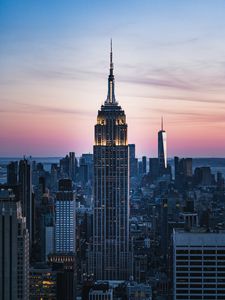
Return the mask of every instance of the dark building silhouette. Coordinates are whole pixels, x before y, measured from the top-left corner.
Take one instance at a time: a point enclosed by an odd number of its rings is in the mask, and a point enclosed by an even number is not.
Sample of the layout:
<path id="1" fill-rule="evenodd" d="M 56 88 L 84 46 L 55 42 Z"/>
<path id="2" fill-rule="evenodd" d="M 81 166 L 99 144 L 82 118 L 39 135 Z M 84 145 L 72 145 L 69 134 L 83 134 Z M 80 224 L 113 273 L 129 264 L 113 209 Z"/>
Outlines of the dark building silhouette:
<path id="1" fill-rule="evenodd" d="M 71 178 L 74 182 L 76 178 L 76 172 L 77 164 L 75 154 L 74 152 L 69 152 L 69 178 Z"/>
<path id="2" fill-rule="evenodd" d="M 142 156 L 142 171 L 143 175 L 147 173 L 147 157 L 146 156 Z"/>
<path id="3" fill-rule="evenodd" d="M 67 178 L 69 177 L 70 163 L 70 158 L 67 154 L 64 158 L 60 159 L 60 172 L 63 178 Z"/>
<path id="4" fill-rule="evenodd" d="M 88 275 L 89 276 L 86 275 L 83 281 L 82 292 L 82 300 L 90 299 L 89 298 L 89 292 L 94 285 L 95 283 L 93 277 L 94 276 Z"/>
<path id="5" fill-rule="evenodd" d="M 143 162 L 142 161 L 138 161 L 138 176 L 141 177 L 143 176 Z"/>
<path id="6" fill-rule="evenodd" d="M 150 178 L 153 180 L 157 179 L 157 178 L 159 175 L 159 169 L 158 158 L 150 158 L 149 161 L 149 170 Z"/>
<path id="7" fill-rule="evenodd" d="M 57 300 L 72 300 L 76 299 L 76 265 L 75 254 L 71 253 L 59 254 L 60 253 L 56 254 L 53 254 L 49 255 L 49 264 L 51 267 L 53 272 L 56 273 L 56 288 Z"/>
<path id="8" fill-rule="evenodd" d="M 135 144 L 130 144 L 128 145 L 129 149 L 129 157 L 130 173 L 130 177 L 136 177 L 138 172 L 138 160 L 136 159 L 135 152 Z"/>
<path id="9" fill-rule="evenodd" d="M 79 177 L 82 184 L 82 185 L 86 185 L 89 181 L 92 181 L 93 177 L 93 154 L 82 154 L 82 158 L 81 156 L 79 163 L 80 164 L 79 169 Z"/>
<path id="10" fill-rule="evenodd" d="M 10 185 L 17 185 L 18 181 L 18 163 L 17 161 L 14 161 L 10 162 L 7 166 L 7 184 Z"/>
<path id="11" fill-rule="evenodd" d="M 162 199 L 161 208 L 161 220 L 160 224 L 161 234 L 161 248 L 163 259 L 165 263 L 165 265 L 167 264 L 168 252 L 168 238 L 169 240 L 168 231 L 168 202 L 166 198 L 164 198 Z"/>
<path id="12" fill-rule="evenodd" d="M 72 191 L 72 183 L 71 179 L 60 179 L 58 183 L 59 191 Z"/>
<path id="13" fill-rule="evenodd" d="M 29 232 L 30 244 L 31 247 L 33 243 L 34 233 L 34 199 L 32 195 L 32 172 L 31 163 L 29 160 L 24 158 L 23 160 L 20 160 L 19 165 L 19 183 L 21 187 L 21 198 L 22 212 L 24 217 L 26 217 L 27 228 Z"/>
<path id="14" fill-rule="evenodd" d="M 194 181 L 195 185 L 209 186 L 215 183 L 214 176 L 212 175 L 210 167 L 196 167 L 194 173 Z"/>
<path id="15" fill-rule="evenodd" d="M 10 189 L 6 190 L 2 189 L 0 191 L 0 299 L 11 300 L 9 299 L 14 299 L 29 300 L 29 236 L 25 219 L 22 215 L 21 204 Z"/>
<path id="16" fill-rule="evenodd" d="M 225 184 L 225 182 L 224 177 L 223 177 L 221 172 L 217 172 L 217 188 L 220 190 L 224 190 Z"/>
<path id="17" fill-rule="evenodd" d="M 192 184 L 192 158 L 185 158 L 179 159 L 178 157 L 174 157 L 175 175 L 175 185 L 177 189 L 182 190 L 186 189 L 187 188 Z"/>

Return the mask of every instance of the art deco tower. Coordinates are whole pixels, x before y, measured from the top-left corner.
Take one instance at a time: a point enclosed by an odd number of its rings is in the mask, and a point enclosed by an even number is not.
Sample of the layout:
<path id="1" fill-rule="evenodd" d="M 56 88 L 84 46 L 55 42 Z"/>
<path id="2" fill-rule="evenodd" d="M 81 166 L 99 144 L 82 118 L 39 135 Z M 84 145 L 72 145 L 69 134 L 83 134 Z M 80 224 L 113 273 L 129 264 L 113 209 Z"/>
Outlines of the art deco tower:
<path id="1" fill-rule="evenodd" d="M 127 138 L 127 132 L 126 115 L 116 101 L 115 97 L 112 52 L 112 44 L 111 42 L 110 65 L 110 73 L 108 79 L 108 94 L 104 104 L 98 112 L 97 121 L 95 128 L 94 163 L 94 206 L 93 229 L 93 241 L 89 264 L 90 270 L 98 280 L 107 280 L 111 279 L 118 280 L 127 280 L 131 274 L 132 262 L 129 249 L 129 156 Z"/>
<path id="2" fill-rule="evenodd" d="M 167 155 L 166 138 L 166 132 L 163 128 L 163 117 L 161 120 L 161 129 L 158 133 L 158 159 L 159 171 L 159 175 L 163 175 L 164 174 L 167 167 Z"/>

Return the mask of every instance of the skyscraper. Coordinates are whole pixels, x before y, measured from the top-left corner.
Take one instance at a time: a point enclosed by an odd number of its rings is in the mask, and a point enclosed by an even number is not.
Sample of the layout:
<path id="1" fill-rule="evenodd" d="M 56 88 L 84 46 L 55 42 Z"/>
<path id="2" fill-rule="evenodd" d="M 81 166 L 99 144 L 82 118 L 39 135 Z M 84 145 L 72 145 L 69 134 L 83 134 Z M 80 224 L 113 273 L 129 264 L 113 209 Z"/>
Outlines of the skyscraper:
<path id="1" fill-rule="evenodd" d="M 0 260 L 0 299 L 10 300 L 11 299 L 18 299 L 29 300 L 29 236 L 25 219 L 22 215 L 21 204 L 10 189 L 8 190 L 1 189 L 0 192 Z"/>
<path id="2" fill-rule="evenodd" d="M 89 271 L 94 274 L 95 278 L 105 280 L 109 279 L 120 280 L 124 280 L 128 278 L 131 273 L 132 262 L 129 249 L 129 155 L 127 139 L 127 132 L 126 115 L 115 99 L 114 82 L 112 54 L 112 45 L 111 43 L 110 64 L 110 73 L 108 79 L 108 94 L 104 104 L 98 112 L 97 121 L 95 128 L 94 163 L 94 206 L 93 229 L 93 247 L 90 254 Z"/>
<path id="3" fill-rule="evenodd" d="M 76 260 L 75 262 L 76 254 L 76 203 L 75 194 L 72 188 L 72 179 L 60 179 L 59 182 L 59 189 L 56 195 L 56 214 L 55 237 L 55 241 L 56 253 L 48 256 L 49 262 L 57 272 L 57 299 L 64 300 L 71 300 L 75 299 L 76 283 Z"/>
<path id="4" fill-rule="evenodd" d="M 70 252 L 75 253 L 76 249 L 76 227 L 75 210 L 76 206 L 75 197 L 74 193 L 72 189 L 72 180 L 68 179 L 60 179 L 59 182 L 59 190 L 56 196 L 56 227 L 55 238 L 56 252 L 63 253 L 68 253 Z"/>
<path id="5" fill-rule="evenodd" d="M 135 144 L 130 144 L 128 145 L 129 149 L 129 163 L 130 173 L 130 177 L 136 177 L 138 172 L 138 161 L 135 156 Z"/>
<path id="6" fill-rule="evenodd" d="M 19 183 L 21 187 L 21 197 L 22 213 L 25 218 L 26 216 L 27 228 L 29 232 L 30 244 L 31 247 L 33 242 L 34 234 L 34 208 L 32 196 L 32 169 L 30 160 L 24 158 L 23 160 L 20 160 L 19 165 Z"/>
<path id="7" fill-rule="evenodd" d="M 158 133 L 158 157 L 159 171 L 159 175 L 163 175 L 165 172 L 166 167 L 167 169 L 167 155 L 166 138 L 166 132 L 163 128 L 163 117 L 161 120 L 161 129 Z"/>
<path id="8" fill-rule="evenodd" d="M 10 185 L 16 185 L 17 183 L 17 179 L 18 167 L 18 163 L 17 161 L 14 161 L 10 162 L 7 166 L 7 184 Z"/>
<path id="9" fill-rule="evenodd" d="M 142 171 L 143 175 L 147 173 L 147 157 L 146 156 L 142 156 Z"/>
<path id="10" fill-rule="evenodd" d="M 75 181 L 76 171 L 76 160 L 75 153 L 73 152 L 69 152 L 69 177 L 74 181 Z"/>

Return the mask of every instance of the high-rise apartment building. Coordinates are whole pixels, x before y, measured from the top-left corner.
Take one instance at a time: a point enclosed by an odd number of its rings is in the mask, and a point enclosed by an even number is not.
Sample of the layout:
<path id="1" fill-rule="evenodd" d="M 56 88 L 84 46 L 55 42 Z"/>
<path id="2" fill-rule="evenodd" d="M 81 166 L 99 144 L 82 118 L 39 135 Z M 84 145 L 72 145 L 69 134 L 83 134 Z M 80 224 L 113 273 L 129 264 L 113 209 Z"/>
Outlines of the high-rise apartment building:
<path id="1" fill-rule="evenodd" d="M 55 234 L 55 245 L 57 253 L 67 253 L 71 252 L 75 253 L 76 249 L 76 206 L 75 195 L 72 189 L 72 180 L 68 179 L 60 179 L 59 182 L 59 189 L 56 195 L 56 208 L 55 215 L 56 213 Z"/>
<path id="2" fill-rule="evenodd" d="M 2 189 L 0 192 L 0 299 L 9 300 L 17 299 L 28 300 L 29 298 L 29 236 L 25 219 L 22 215 L 21 204 L 15 197 L 12 190 L 6 190 Z"/>
<path id="3" fill-rule="evenodd" d="M 208 300 L 211 299 L 225 299 L 225 233 L 223 232 L 218 233 L 202 232 L 198 230 L 186 232 L 186 231 L 176 229 L 173 233 L 173 290 L 174 300 L 189 299 L 197 300 L 202 299 Z"/>
<path id="4" fill-rule="evenodd" d="M 108 80 L 108 96 L 98 113 L 95 129 L 94 162 L 94 205 L 93 228 L 93 242 L 90 255 L 89 268 L 89 272 L 94 273 L 95 279 L 102 280 L 113 279 L 124 280 L 128 279 L 131 274 L 132 262 L 129 246 L 129 156 L 127 138 L 127 130 L 126 115 L 115 99 L 114 82 L 112 55 L 112 49 L 111 48 L 110 59 L 110 72 Z"/>
<path id="5" fill-rule="evenodd" d="M 164 174 L 167 167 L 167 147 L 166 142 L 167 144 L 166 137 L 166 132 L 163 128 L 163 120 L 162 118 L 161 125 L 161 129 L 158 133 L 158 161 L 159 175 L 163 175 Z"/>

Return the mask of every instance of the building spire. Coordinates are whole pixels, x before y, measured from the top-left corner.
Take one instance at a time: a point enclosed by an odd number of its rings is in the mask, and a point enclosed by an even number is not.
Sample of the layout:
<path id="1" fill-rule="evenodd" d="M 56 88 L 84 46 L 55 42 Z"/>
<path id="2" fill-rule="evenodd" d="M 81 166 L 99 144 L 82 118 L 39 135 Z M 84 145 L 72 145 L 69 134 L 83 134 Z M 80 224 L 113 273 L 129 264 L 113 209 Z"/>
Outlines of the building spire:
<path id="1" fill-rule="evenodd" d="M 163 131 L 163 117 L 161 117 L 161 131 Z"/>
<path id="2" fill-rule="evenodd" d="M 112 70 L 112 76 L 113 74 L 113 57 L 112 44 L 112 40 L 111 38 L 111 42 L 110 47 L 111 45 L 110 51 L 111 49 L 110 54 L 110 75 Z"/>
<path id="3" fill-rule="evenodd" d="M 105 102 L 106 106 L 108 103 L 108 105 L 117 104 L 115 97 L 114 88 L 115 90 L 114 77 L 113 72 L 114 68 L 113 63 L 113 59 L 112 42 L 112 38 L 110 41 L 110 71 L 108 79 L 108 93 L 107 98 Z"/>

